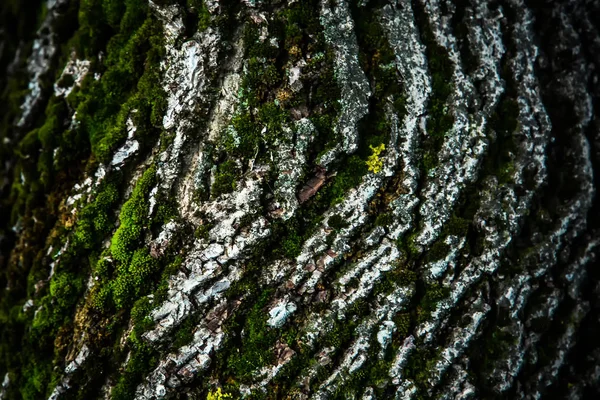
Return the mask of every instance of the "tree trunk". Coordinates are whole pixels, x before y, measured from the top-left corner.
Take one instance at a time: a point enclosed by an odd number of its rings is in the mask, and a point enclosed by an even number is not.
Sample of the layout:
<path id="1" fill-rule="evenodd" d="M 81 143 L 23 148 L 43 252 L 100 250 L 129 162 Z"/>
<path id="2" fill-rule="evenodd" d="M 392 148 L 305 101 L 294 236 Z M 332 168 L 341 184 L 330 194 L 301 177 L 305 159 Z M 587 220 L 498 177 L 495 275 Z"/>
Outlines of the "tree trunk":
<path id="1" fill-rule="evenodd" d="M 336 399 L 599 398 L 600 273 L 595 263 L 600 239 L 600 204 L 595 197 L 600 159 L 600 3 L 591 1 L 471 0 L 298 0 L 294 1 L 232 0 L 4 0 L 0 6 L 0 368 L 0 399 L 134 399 L 187 398 Z"/>

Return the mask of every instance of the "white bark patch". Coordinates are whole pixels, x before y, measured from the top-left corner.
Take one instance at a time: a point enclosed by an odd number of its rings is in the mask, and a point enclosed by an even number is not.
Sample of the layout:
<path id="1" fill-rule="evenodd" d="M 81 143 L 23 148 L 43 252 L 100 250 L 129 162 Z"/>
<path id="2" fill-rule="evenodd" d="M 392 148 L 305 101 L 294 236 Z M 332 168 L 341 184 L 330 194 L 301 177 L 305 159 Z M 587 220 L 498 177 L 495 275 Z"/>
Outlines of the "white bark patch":
<path id="1" fill-rule="evenodd" d="M 64 69 L 58 81 L 54 85 L 54 93 L 56 97 L 62 96 L 67 97 L 75 87 L 80 87 L 83 80 L 89 71 L 90 63 L 88 60 L 77 60 L 75 53 L 72 53 L 71 57 Z M 69 75 L 73 81 L 72 85 L 64 87 L 57 84 L 67 78 Z"/>
<path id="2" fill-rule="evenodd" d="M 321 2 L 321 23 L 324 28 L 325 41 L 332 47 L 335 54 L 334 64 L 335 78 L 341 90 L 341 112 L 336 125 L 336 130 L 341 134 L 341 143 L 336 144 L 334 148 L 330 150 L 321 157 L 320 164 L 326 168 L 342 152 L 350 154 L 357 150 L 358 142 L 357 122 L 368 112 L 368 99 L 371 94 L 366 77 L 358 62 L 358 46 L 354 32 L 354 23 L 351 18 L 348 4 L 343 0 L 337 0 L 333 3 L 326 0 Z"/>

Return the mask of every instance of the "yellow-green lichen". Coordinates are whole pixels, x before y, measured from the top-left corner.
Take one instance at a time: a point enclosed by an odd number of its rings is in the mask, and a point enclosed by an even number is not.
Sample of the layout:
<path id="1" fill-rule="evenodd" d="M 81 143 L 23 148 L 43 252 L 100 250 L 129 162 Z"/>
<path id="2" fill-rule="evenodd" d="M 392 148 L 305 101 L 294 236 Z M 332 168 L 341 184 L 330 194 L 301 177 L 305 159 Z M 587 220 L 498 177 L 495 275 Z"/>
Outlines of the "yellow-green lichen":
<path id="1" fill-rule="evenodd" d="M 367 167 L 370 172 L 377 173 L 381 172 L 383 165 L 383 160 L 379 157 L 381 153 L 385 150 L 385 146 L 386 145 L 382 144 L 376 147 L 370 146 L 372 153 L 366 162 Z"/>
<path id="2" fill-rule="evenodd" d="M 231 394 L 223 393 L 221 388 L 218 388 L 216 391 L 208 393 L 206 400 L 221 400 L 233 398 Z"/>

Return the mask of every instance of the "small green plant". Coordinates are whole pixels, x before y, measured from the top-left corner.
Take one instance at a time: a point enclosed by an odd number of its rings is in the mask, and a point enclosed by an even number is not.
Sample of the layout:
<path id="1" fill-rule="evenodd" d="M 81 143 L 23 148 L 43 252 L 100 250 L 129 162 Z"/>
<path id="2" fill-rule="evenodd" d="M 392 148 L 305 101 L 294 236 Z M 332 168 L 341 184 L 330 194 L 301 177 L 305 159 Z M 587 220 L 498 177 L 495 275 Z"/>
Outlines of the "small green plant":
<path id="1" fill-rule="evenodd" d="M 212 187 L 212 193 L 214 197 L 218 197 L 222 194 L 229 193 L 236 189 L 236 164 L 233 160 L 228 160 L 218 165 L 214 180 Z"/>
<path id="2" fill-rule="evenodd" d="M 302 247 L 302 237 L 296 232 L 292 231 L 283 241 L 281 245 L 282 250 L 285 255 L 290 258 L 295 258 L 300 254 Z"/>
<path id="3" fill-rule="evenodd" d="M 427 252 L 426 259 L 428 262 L 432 262 L 444 259 L 448 254 L 450 250 L 450 246 L 445 243 L 444 239 L 440 239 L 434 243 L 429 251 Z"/>
<path id="4" fill-rule="evenodd" d="M 344 162 L 344 168 L 340 170 L 333 180 L 332 184 L 327 190 L 327 196 L 323 196 L 327 198 L 332 206 L 343 201 L 344 197 L 348 191 L 350 189 L 357 186 L 361 181 L 362 177 L 368 172 L 366 164 L 363 159 L 354 154 Z"/>
<path id="5" fill-rule="evenodd" d="M 264 311 L 265 306 L 273 294 L 273 290 L 269 289 L 263 291 L 257 299 L 254 305 L 247 315 L 243 329 L 246 334 L 242 340 L 240 351 L 230 355 L 227 360 L 227 368 L 234 377 L 242 383 L 249 382 L 252 378 L 254 373 L 274 361 L 274 354 L 271 350 L 280 336 L 280 332 L 270 328 L 267 324 L 268 315 Z"/>
<path id="6" fill-rule="evenodd" d="M 463 236 L 467 235 L 468 230 L 470 225 L 470 221 L 466 219 L 453 215 L 447 222 L 443 229 L 443 233 L 448 235 Z"/>
<path id="7" fill-rule="evenodd" d="M 422 248 L 414 241 L 418 235 L 418 231 L 406 236 L 401 236 L 397 241 L 397 246 L 400 251 L 405 253 L 409 256 L 414 257 L 418 256 L 422 252 Z"/>
<path id="8" fill-rule="evenodd" d="M 383 168 L 383 161 L 378 156 L 385 150 L 385 146 L 386 145 L 382 144 L 374 148 L 371 144 L 370 149 L 372 150 L 372 154 L 371 154 L 366 162 L 369 171 L 375 173 L 379 173 Z"/>
<path id="9" fill-rule="evenodd" d="M 393 222 L 394 218 L 392 214 L 390 213 L 382 213 L 377 216 L 375 221 L 375 225 L 378 226 L 384 226 L 384 227 L 389 225 Z"/>
<path id="10" fill-rule="evenodd" d="M 411 322 L 409 313 L 402 313 L 398 314 L 394 317 L 394 322 L 396 326 L 398 338 L 404 338 L 409 335 Z"/>
<path id="11" fill-rule="evenodd" d="M 204 1 L 200 0 L 187 0 L 188 11 L 197 19 L 196 25 L 199 32 L 203 32 L 205 30 L 209 27 L 211 21 L 210 14 L 206 6 Z"/>
<path id="12" fill-rule="evenodd" d="M 201 239 L 208 240 L 210 229 L 213 227 L 209 224 L 205 224 L 207 225 L 201 225 L 195 230 L 194 235 L 196 239 Z"/>
<path id="13" fill-rule="evenodd" d="M 431 317 L 431 313 L 436 309 L 438 303 L 448 298 L 450 293 L 448 288 L 442 286 L 438 284 L 434 284 L 426 287 L 425 289 L 425 293 L 420 303 L 417 318 L 418 322 L 422 322 L 426 321 Z"/>
<path id="14" fill-rule="evenodd" d="M 328 221 L 328 225 L 334 229 L 339 230 L 348 226 L 349 226 L 348 222 L 340 215 L 339 214 L 335 214 L 330 217 Z"/>
<path id="15" fill-rule="evenodd" d="M 153 166 L 146 170 L 136 185 L 130 198 L 123 206 L 119 216 L 120 224 L 111 241 L 110 251 L 114 259 L 123 264 L 127 264 L 133 255 L 133 250 L 139 246 L 148 211 L 148 202 L 146 198 L 155 182 L 156 167 Z"/>
<path id="16" fill-rule="evenodd" d="M 232 398 L 232 394 L 223 393 L 221 388 L 219 388 L 214 392 L 209 392 L 207 396 L 207 400 L 220 400 Z"/>

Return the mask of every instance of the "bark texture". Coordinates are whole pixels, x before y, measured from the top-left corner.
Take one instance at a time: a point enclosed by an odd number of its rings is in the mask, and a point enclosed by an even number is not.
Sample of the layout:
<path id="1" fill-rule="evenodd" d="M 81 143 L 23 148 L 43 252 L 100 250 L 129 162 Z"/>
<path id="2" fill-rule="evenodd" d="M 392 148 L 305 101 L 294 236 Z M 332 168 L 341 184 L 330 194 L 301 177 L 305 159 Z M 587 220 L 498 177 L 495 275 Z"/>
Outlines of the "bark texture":
<path id="1" fill-rule="evenodd" d="M 56 0 L 36 1 L 4 0 L 0 12 L 0 399 L 363 399 L 598 398 L 600 394 L 600 276 L 596 257 L 600 243 L 600 202 L 596 199 L 600 166 L 600 5 L 599 1 L 467 0 Z"/>

